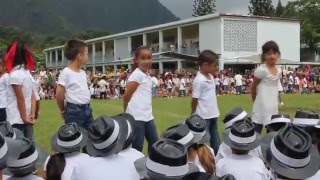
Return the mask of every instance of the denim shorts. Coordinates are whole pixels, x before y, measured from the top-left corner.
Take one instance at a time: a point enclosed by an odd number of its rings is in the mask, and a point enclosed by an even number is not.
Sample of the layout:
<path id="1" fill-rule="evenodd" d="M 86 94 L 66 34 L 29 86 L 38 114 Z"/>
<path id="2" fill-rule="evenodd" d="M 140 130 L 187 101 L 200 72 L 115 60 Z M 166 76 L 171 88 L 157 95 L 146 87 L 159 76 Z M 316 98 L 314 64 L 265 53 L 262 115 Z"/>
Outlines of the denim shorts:
<path id="1" fill-rule="evenodd" d="M 74 122 L 76 123 L 81 127 L 85 129 L 88 129 L 90 124 L 93 122 L 92 110 L 90 106 L 90 104 L 86 104 L 82 105 L 79 104 L 67 103 L 65 113 L 65 124 Z"/>

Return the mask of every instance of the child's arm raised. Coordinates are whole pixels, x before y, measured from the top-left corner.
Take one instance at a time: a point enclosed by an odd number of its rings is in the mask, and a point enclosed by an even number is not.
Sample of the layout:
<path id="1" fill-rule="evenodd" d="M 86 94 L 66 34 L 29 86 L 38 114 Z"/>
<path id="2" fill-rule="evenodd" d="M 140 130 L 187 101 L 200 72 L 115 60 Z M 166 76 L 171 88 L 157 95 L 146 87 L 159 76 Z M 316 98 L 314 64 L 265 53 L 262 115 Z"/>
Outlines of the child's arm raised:
<path id="1" fill-rule="evenodd" d="M 127 108 L 127 106 L 133 94 L 139 86 L 139 83 L 137 82 L 131 81 L 133 82 L 128 82 L 126 86 L 124 96 L 123 94 L 124 110 L 125 112 Z"/>
<path id="2" fill-rule="evenodd" d="M 28 120 L 26 112 L 26 107 L 25 103 L 24 96 L 22 88 L 22 85 L 20 85 L 12 84 L 12 87 L 14 91 L 17 101 L 18 108 L 20 115 L 20 116 L 22 120 L 25 124 L 30 124 L 30 122 Z"/>
<path id="3" fill-rule="evenodd" d="M 60 110 L 61 115 L 64 120 L 65 116 L 64 118 L 65 107 L 64 103 L 65 97 L 65 87 L 59 84 L 57 87 L 56 92 L 56 98 L 58 106 Z"/>

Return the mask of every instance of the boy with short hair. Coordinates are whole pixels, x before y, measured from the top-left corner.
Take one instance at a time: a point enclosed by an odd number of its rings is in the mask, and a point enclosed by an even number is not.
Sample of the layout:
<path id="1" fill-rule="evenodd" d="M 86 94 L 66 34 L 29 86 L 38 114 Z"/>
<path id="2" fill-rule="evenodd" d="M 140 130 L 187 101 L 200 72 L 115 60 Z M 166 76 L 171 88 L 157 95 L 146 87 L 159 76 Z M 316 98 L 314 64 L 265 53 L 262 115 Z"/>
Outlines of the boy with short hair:
<path id="1" fill-rule="evenodd" d="M 217 119 L 219 116 L 219 112 L 217 103 L 216 92 L 216 87 L 214 79 L 212 75 L 217 69 L 218 61 L 218 55 L 213 52 L 209 50 L 204 50 L 206 51 L 201 52 L 199 56 L 199 62 L 200 70 L 194 80 L 193 84 L 192 103 L 191 102 L 192 110 L 192 114 L 195 113 L 199 115 L 204 119 L 205 119 L 207 123 L 207 127 L 210 133 L 211 138 L 210 141 L 210 145 L 214 150 L 216 154 L 219 148 L 220 142 L 217 126 Z"/>
<path id="2" fill-rule="evenodd" d="M 90 91 L 87 82 L 86 73 L 80 68 L 88 62 L 88 48 L 86 43 L 80 40 L 69 40 L 65 45 L 65 55 L 68 60 L 70 60 L 70 64 L 62 71 L 58 79 L 58 84 L 56 92 L 56 97 L 59 108 L 62 116 L 66 123 L 70 123 L 75 122 L 81 127 L 86 128 L 87 130 L 93 119 L 92 112 L 90 105 Z M 66 105 L 64 102 L 66 99 Z"/>

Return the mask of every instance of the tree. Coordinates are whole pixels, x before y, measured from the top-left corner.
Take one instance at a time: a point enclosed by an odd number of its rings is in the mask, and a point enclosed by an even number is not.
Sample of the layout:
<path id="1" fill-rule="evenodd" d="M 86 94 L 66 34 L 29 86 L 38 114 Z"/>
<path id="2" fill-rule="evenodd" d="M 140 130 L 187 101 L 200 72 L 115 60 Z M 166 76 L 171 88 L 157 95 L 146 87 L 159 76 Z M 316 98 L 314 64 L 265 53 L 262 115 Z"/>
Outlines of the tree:
<path id="1" fill-rule="evenodd" d="M 277 17 L 281 17 L 282 16 L 284 12 L 284 8 L 282 4 L 281 0 L 279 0 L 277 5 L 275 13 Z"/>
<path id="2" fill-rule="evenodd" d="M 299 19 L 301 23 L 301 44 L 305 46 L 309 49 L 309 51 L 313 53 L 313 60 L 315 54 L 320 52 L 320 5 L 319 0 L 300 0 L 298 1 L 288 2 L 287 6 L 285 7 L 284 16 L 284 17 L 291 18 Z"/>
<path id="3" fill-rule="evenodd" d="M 75 38 L 83 40 L 91 39 L 104 36 L 110 35 L 111 34 L 107 31 L 102 29 L 89 29 L 89 30 L 73 35 L 72 38 Z"/>
<path id="4" fill-rule="evenodd" d="M 273 16 L 275 11 L 274 6 L 272 4 L 272 0 L 250 0 L 249 5 L 249 13 L 250 15 L 261 16 Z"/>
<path id="5" fill-rule="evenodd" d="M 195 17 L 202 16 L 215 13 L 216 11 L 215 0 L 194 0 L 193 11 L 193 15 L 191 16 Z"/>

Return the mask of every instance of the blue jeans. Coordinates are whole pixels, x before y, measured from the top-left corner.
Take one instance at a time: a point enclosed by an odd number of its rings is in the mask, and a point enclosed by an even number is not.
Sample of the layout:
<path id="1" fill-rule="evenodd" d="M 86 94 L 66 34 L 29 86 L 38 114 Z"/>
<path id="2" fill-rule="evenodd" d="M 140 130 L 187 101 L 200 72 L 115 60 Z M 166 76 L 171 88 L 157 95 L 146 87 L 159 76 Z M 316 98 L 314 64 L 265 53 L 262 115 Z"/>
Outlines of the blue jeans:
<path id="1" fill-rule="evenodd" d="M 263 128 L 263 124 L 258 124 L 253 122 L 255 131 L 260 134 L 262 133 Z"/>
<path id="2" fill-rule="evenodd" d="M 74 122 L 78 124 L 78 126 L 88 130 L 89 126 L 93 121 L 92 110 L 90 106 L 90 104 L 86 104 L 82 105 L 77 104 L 67 103 L 65 113 L 65 124 Z"/>
<path id="3" fill-rule="evenodd" d="M 23 133 L 24 137 L 28 139 L 33 142 L 34 142 L 34 141 L 33 137 L 34 133 L 33 125 L 27 124 L 13 124 L 12 127 L 17 129 L 21 131 Z"/>
<path id="4" fill-rule="evenodd" d="M 290 84 L 288 86 L 289 93 L 292 94 L 293 92 L 293 86 L 294 85 Z"/>
<path id="5" fill-rule="evenodd" d="M 0 122 L 2 122 L 6 121 L 7 117 L 6 110 L 6 108 L 0 108 Z"/>
<path id="6" fill-rule="evenodd" d="M 240 85 L 241 86 L 236 86 L 236 93 L 238 94 L 242 94 L 242 86 Z"/>
<path id="7" fill-rule="evenodd" d="M 148 152 L 154 143 L 158 141 L 158 137 L 155 124 L 153 120 L 147 122 L 141 121 L 137 121 L 136 119 L 135 123 L 134 128 L 135 126 L 135 135 L 132 147 L 133 148 L 141 152 L 143 148 L 144 138 L 145 137 L 148 143 Z"/>
<path id="8" fill-rule="evenodd" d="M 152 87 L 152 95 L 153 97 L 157 97 L 158 89 L 158 87 Z"/>
<path id="9" fill-rule="evenodd" d="M 206 119 L 207 125 L 207 130 L 209 131 L 211 139 L 210 137 L 210 144 L 211 148 L 213 148 L 215 154 L 217 154 L 217 153 L 219 149 L 220 144 L 220 140 L 217 126 L 218 119 L 217 118 L 214 118 L 210 119 Z"/>

